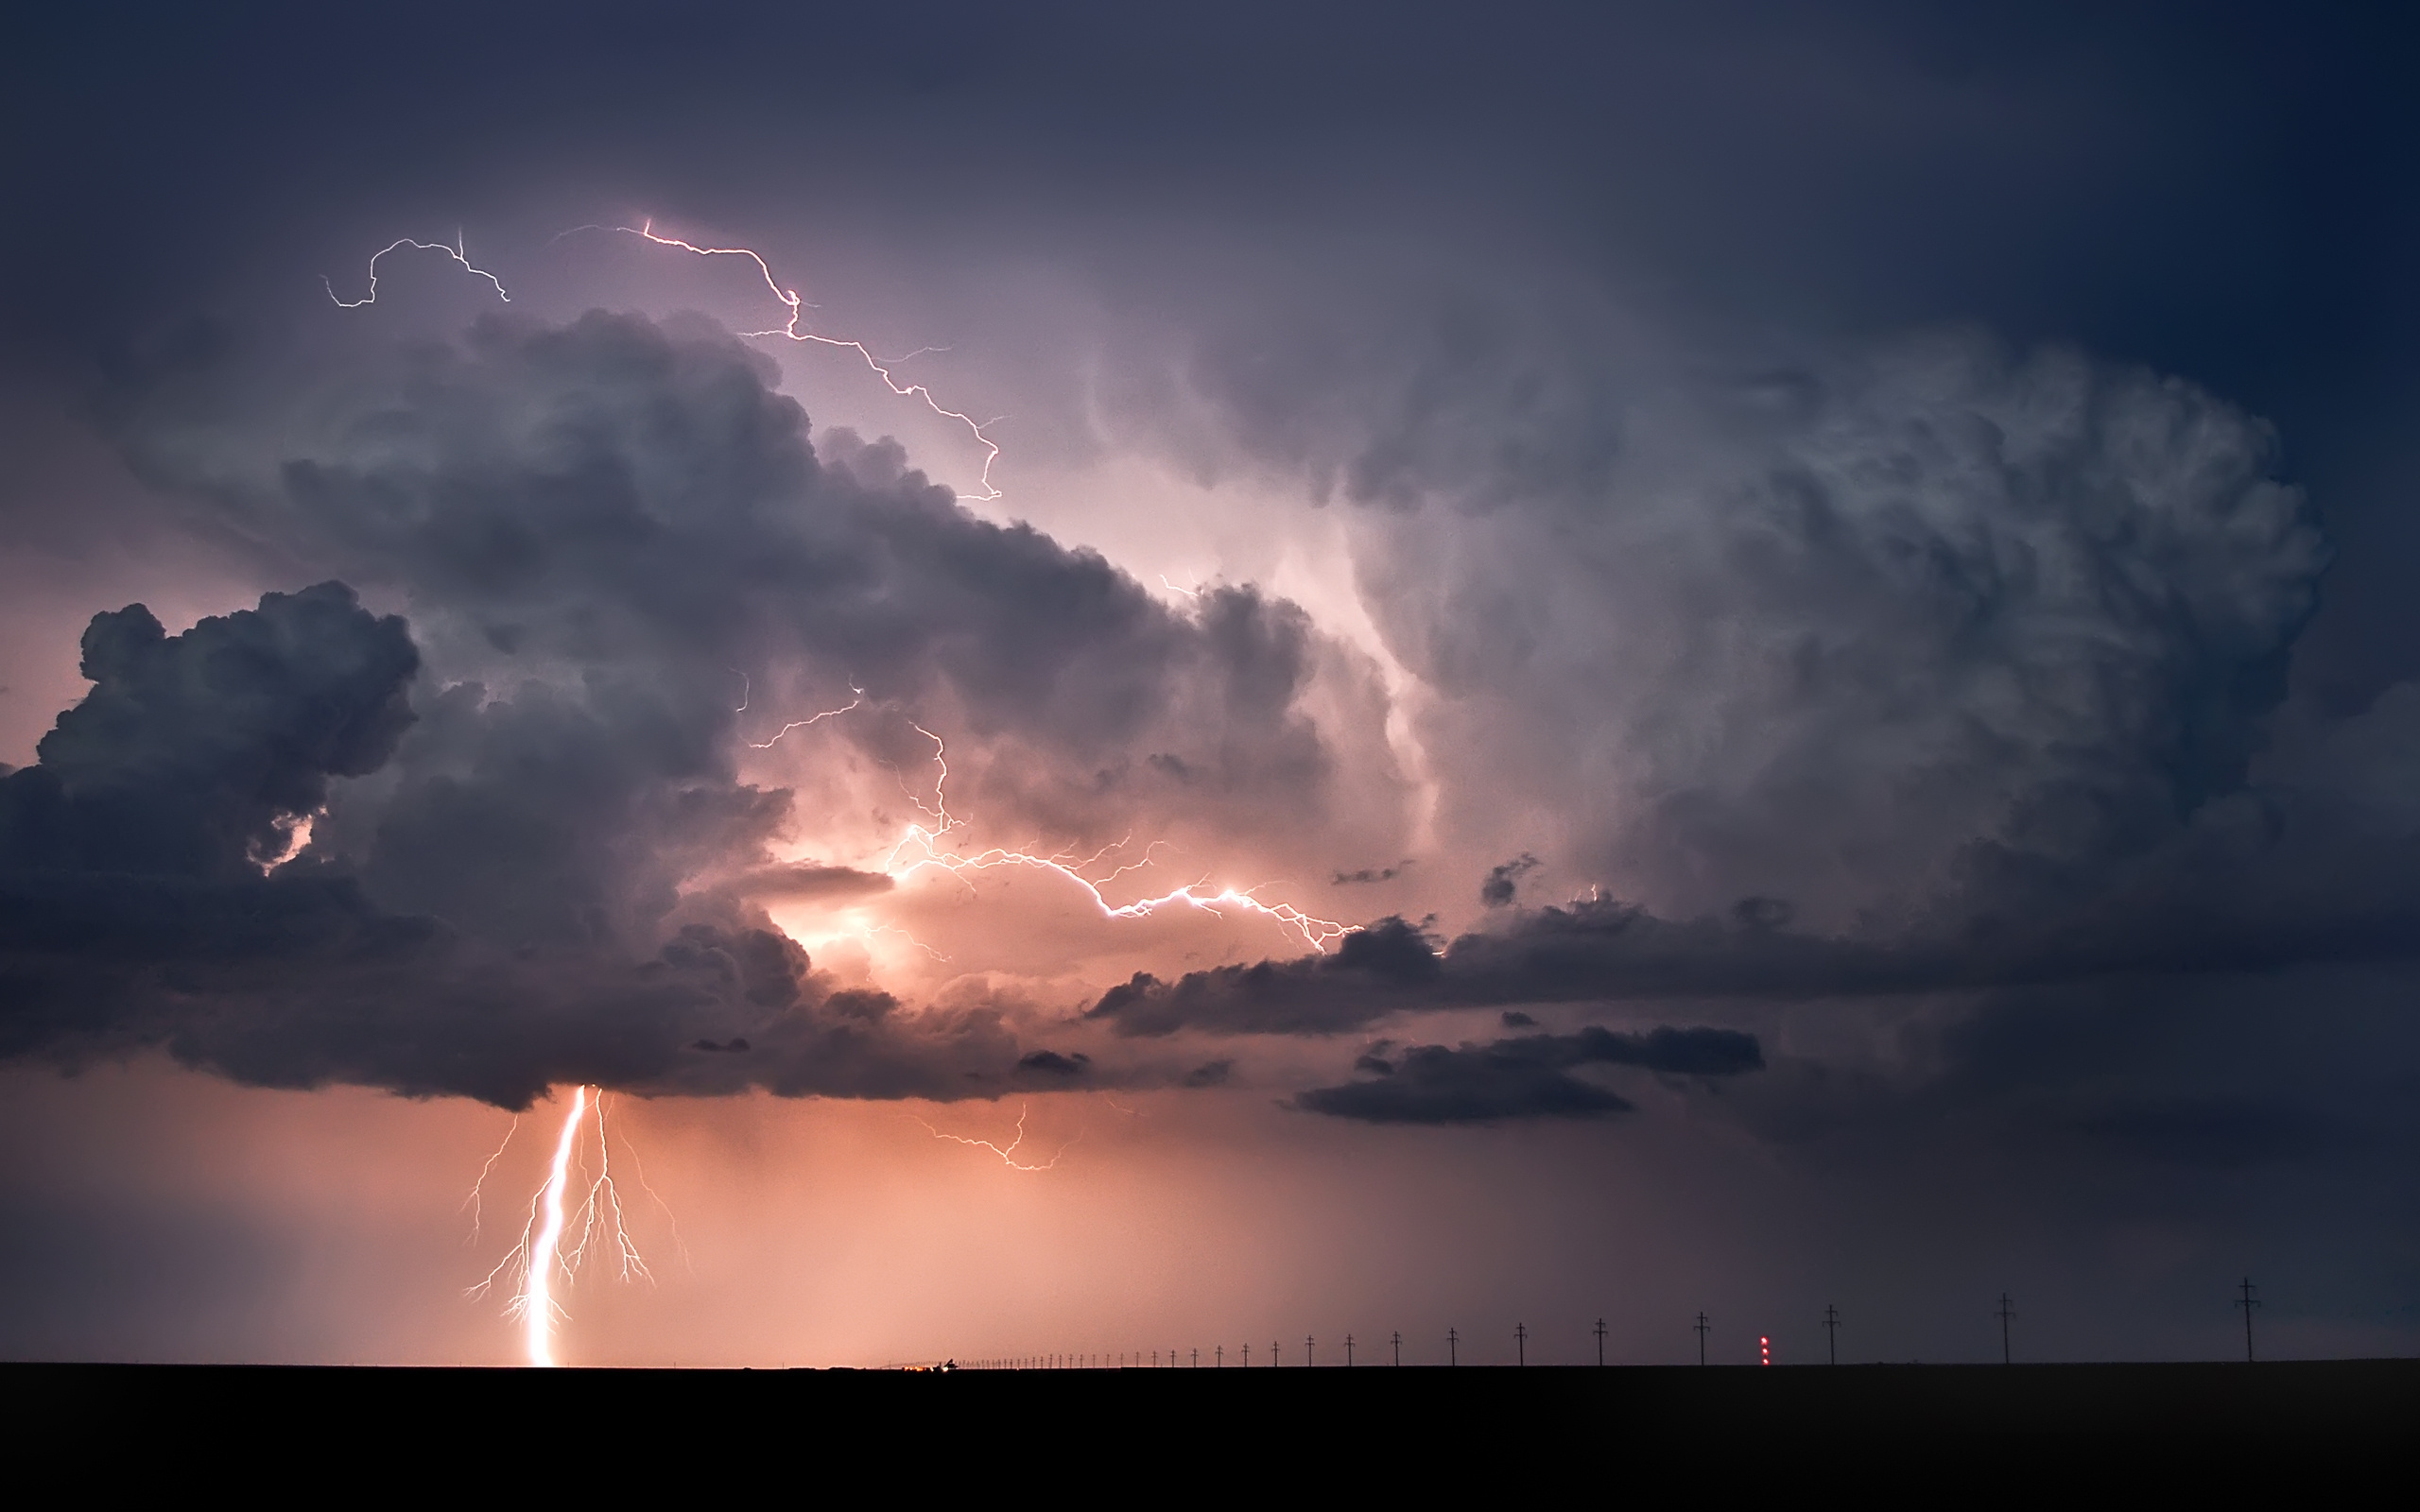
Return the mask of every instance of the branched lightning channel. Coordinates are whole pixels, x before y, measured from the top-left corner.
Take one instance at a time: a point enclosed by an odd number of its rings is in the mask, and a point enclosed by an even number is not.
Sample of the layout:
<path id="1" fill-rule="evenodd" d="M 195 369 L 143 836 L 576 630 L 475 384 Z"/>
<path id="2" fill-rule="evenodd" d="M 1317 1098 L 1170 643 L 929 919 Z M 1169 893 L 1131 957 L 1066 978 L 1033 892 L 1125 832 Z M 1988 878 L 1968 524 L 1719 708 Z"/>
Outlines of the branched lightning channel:
<path id="1" fill-rule="evenodd" d="M 378 263 L 387 255 L 402 248 L 443 252 L 468 272 L 491 283 L 502 302 L 511 302 L 509 295 L 495 274 L 469 263 L 464 249 L 462 233 L 458 231 L 456 244 L 424 242 L 408 237 L 399 238 L 371 257 L 368 266 L 368 290 L 362 299 L 348 301 L 337 294 L 330 280 L 323 274 L 322 281 L 332 301 L 341 308 L 350 309 L 374 304 L 377 299 Z"/>
<path id="2" fill-rule="evenodd" d="M 612 1177 L 605 1095 L 600 1089 L 578 1086 L 557 1138 L 546 1178 L 532 1197 L 521 1240 L 467 1295 L 475 1297 L 488 1295 L 501 1282 L 510 1281 L 514 1288 L 505 1313 L 523 1323 L 526 1360 L 533 1366 L 554 1366 L 553 1333 L 557 1324 L 570 1315 L 554 1295 L 557 1279 L 568 1283 L 595 1252 L 606 1252 L 622 1280 L 655 1279 L 627 1230 L 623 1203 Z M 598 1161 L 592 1175 L 588 1167 L 581 1130 L 594 1121 Z M 577 1208 L 568 1204 L 576 1162 L 586 1188 Z M 576 1228 L 576 1238 L 566 1246 L 564 1237 Z M 503 1151 L 500 1145 L 489 1167 Z"/>
<path id="3" fill-rule="evenodd" d="M 517 1131 L 519 1117 L 516 1113 L 512 1118 L 504 1138 L 484 1162 L 469 1194 L 462 1206 L 471 1211 L 473 1222 L 464 1242 L 466 1246 L 476 1242 L 480 1233 L 482 1215 L 484 1184 L 496 1162 L 502 1156 Z"/>
<path id="4" fill-rule="evenodd" d="M 1152 851 L 1167 843 L 1155 840 L 1146 846 L 1141 860 L 1118 866 L 1098 879 L 1084 875 L 1106 856 L 1128 849 L 1132 835 L 1081 860 L 1074 860 L 1071 847 L 1046 854 L 1028 850 L 994 848 L 969 855 L 948 848 L 947 836 L 969 823 L 950 813 L 946 792 L 949 771 L 946 744 L 941 735 L 902 713 L 911 729 L 934 744 L 934 797 L 928 803 L 899 775 L 900 787 L 922 819 L 909 822 L 883 863 L 883 871 L 899 881 L 929 867 L 946 870 L 973 891 L 970 874 L 1006 868 L 1030 868 L 1053 872 L 1082 889 L 1105 919 L 1135 920 L 1181 904 L 1223 919 L 1226 909 L 1269 918 L 1297 934 L 1312 951 L 1322 953 L 1359 927 L 1310 915 L 1288 903 L 1267 903 L 1253 895 L 1273 884 L 1265 882 L 1249 888 L 1223 887 L 1210 892 L 1207 876 L 1159 896 L 1121 904 L 1110 904 L 1100 889 L 1123 875 L 1152 864 Z M 769 741 L 749 743 L 753 749 L 768 748 L 789 732 L 868 706 L 864 690 L 855 688 L 852 704 L 786 724 Z M 915 942 L 939 960 L 941 953 Z"/>
<path id="5" fill-rule="evenodd" d="M 988 1141 L 959 1136 L 942 1131 L 922 1118 L 914 1118 L 937 1139 L 989 1150 L 1000 1158 L 1008 1168 L 1023 1172 L 1042 1172 L 1053 1168 L 1075 1144 L 1082 1141 L 1083 1131 L 1061 1146 L 1047 1161 L 1037 1164 L 1015 1160 L 1015 1153 L 1024 1143 L 1028 1107 L 1021 1104 L 1014 1139 L 1005 1147 Z"/>
<path id="6" fill-rule="evenodd" d="M 863 705 L 865 696 L 863 690 L 852 687 L 854 697 L 851 704 L 836 709 L 824 711 L 804 719 L 792 721 L 785 725 L 767 741 L 748 743 L 752 749 L 769 749 L 793 730 L 810 727 L 824 720 L 851 713 Z M 746 705 L 744 701 L 740 710 L 735 712 L 745 712 Z"/>
<path id="7" fill-rule="evenodd" d="M 992 471 L 1002 451 L 986 430 L 1000 418 L 981 421 L 942 404 L 923 383 L 901 384 L 891 369 L 916 356 L 948 349 L 926 346 L 899 358 L 881 360 L 862 342 L 800 328 L 806 310 L 811 308 L 796 291 L 783 286 L 761 253 L 745 247 L 707 247 L 653 232 L 651 217 L 637 228 L 618 226 L 609 229 L 668 249 L 683 250 L 701 257 L 740 257 L 754 264 L 768 291 L 788 312 L 781 326 L 741 334 L 752 338 L 781 337 L 794 342 L 818 344 L 855 352 L 895 396 L 919 400 L 935 415 L 962 425 L 985 452 L 979 474 L 980 492 L 959 494 L 961 500 L 989 503 L 1003 496 L 992 481 Z"/>

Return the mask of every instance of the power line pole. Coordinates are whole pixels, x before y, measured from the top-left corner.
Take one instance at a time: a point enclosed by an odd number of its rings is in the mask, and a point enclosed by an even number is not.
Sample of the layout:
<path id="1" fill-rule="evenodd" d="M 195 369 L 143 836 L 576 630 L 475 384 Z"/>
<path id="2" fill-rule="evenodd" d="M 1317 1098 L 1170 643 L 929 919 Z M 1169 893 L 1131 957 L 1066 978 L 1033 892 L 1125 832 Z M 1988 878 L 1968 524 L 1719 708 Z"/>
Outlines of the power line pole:
<path id="1" fill-rule="evenodd" d="M 1400 1367 L 1400 1363 L 1401 1335 L 1399 1331 L 1393 1331 L 1392 1337 L 1393 1366 Z"/>
<path id="2" fill-rule="evenodd" d="M 1458 1365 L 1458 1332 L 1450 1327 L 1448 1332 L 1449 1355 L 1449 1366 Z"/>
<path id="3" fill-rule="evenodd" d="M 2246 1277 L 2240 1283 L 2240 1295 L 2236 1304 L 2243 1312 L 2245 1328 L 2247 1363 L 2253 1363 L 2255 1359 L 2254 1349 L 2253 1311 L 2262 1305 L 2256 1296 L 2256 1288 Z"/>
<path id="4" fill-rule="evenodd" d="M 1240 1358 L 1240 1367 L 1249 1368 L 1250 1345 L 1247 1341 L 1241 1346 Z"/>
<path id="5" fill-rule="evenodd" d="M 1516 1323 L 1516 1365 L 1526 1366 L 1526 1325 Z"/>
<path id="6" fill-rule="evenodd" d="M 1199 1360 L 1199 1350 L 1197 1347 L 1190 1350 L 1190 1366 L 1198 1369 Z"/>
<path id="7" fill-rule="evenodd" d="M 1216 1346 L 1214 1349 L 1214 1368 L 1223 1368 L 1223 1346 Z"/>
<path id="8" fill-rule="evenodd" d="M 1348 1368 L 1354 1365 L 1354 1354 L 1355 1339 L 1352 1333 L 1348 1332 L 1344 1342 L 1347 1357 Z"/>
<path id="9" fill-rule="evenodd" d="M 1827 1331 L 1828 1348 L 1828 1363 L 1837 1366 L 1837 1331 L 1840 1321 L 1836 1307 L 1827 1303 L 1824 1325 Z"/>
<path id="10" fill-rule="evenodd" d="M 1706 1336 L 1709 1326 L 1706 1314 L 1702 1312 L 1697 1316 L 1696 1321 L 1693 1327 L 1699 1337 L 1700 1349 L 1700 1363 L 1703 1367 L 1706 1363 Z"/>
<path id="11" fill-rule="evenodd" d="M 1313 1351 L 1314 1341 L 1312 1335 L 1306 1334 L 1305 1339 L 1305 1361 L 1306 1368 L 1314 1364 Z"/>
<path id="12" fill-rule="evenodd" d="M 1270 1355 L 1272 1368 L 1282 1365 L 1279 1341 L 1272 1340 Z"/>
<path id="13" fill-rule="evenodd" d="M 2013 1363 L 2010 1336 L 2010 1323 L 2015 1314 L 2009 1295 L 2003 1292 L 1995 1314 L 2002 1323 L 2003 1334 L 2003 1366 Z"/>
<path id="14" fill-rule="evenodd" d="M 1595 1323 L 1593 1332 L 1597 1342 L 1598 1365 L 1601 1368 L 1604 1364 L 1604 1342 L 1607 1332 L 1605 1321 L 1601 1317 Z"/>

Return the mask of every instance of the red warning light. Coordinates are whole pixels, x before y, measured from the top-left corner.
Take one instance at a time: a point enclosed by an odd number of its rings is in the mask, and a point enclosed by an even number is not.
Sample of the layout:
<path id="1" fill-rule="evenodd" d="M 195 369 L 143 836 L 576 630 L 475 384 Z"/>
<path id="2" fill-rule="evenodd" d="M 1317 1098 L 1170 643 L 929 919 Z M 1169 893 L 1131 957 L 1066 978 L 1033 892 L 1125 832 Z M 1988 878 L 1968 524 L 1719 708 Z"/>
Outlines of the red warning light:
<path id="1" fill-rule="evenodd" d="M 1760 1365 L 1767 1366 L 1771 1366 L 1771 1352 L 1769 1336 L 1759 1336 Z"/>

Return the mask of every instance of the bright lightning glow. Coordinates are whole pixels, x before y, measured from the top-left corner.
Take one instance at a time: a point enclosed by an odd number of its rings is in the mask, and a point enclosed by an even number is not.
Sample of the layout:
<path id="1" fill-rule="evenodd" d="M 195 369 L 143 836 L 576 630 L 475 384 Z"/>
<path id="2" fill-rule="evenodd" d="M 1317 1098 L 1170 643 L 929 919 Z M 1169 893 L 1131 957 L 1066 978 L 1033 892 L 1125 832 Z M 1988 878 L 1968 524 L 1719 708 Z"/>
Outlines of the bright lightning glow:
<path id="1" fill-rule="evenodd" d="M 545 1180 L 532 1198 L 521 1241 L 468 1295 L 484 1296 L 507 1277 L 516 1284 L 506 1313 L 523 1323 L 526 1359 L 532 1366 L 554 1366 L 553 1329 L 569 1314 L 554 1296 L 558 1278 L 567 1283 L 593 1255 L 602 1253 L 622 1280 L 655 1279 L 627 1230 L 623 1202 L 612 1177 L 606 1096 L 601 1090 L 580 1085 L 576 1091 L 560 1131 Z M 588 1184 L 576 1209 L 568 1204 L 576 1161 Z M 597 1165 L 589 1173 L 582 1129 L 594 1123 Z M 504 1148 L 501 1144 L 481 1171 L 480 1186 Z"/>
<path id="2" fill-rule="evenodd" d="M 914 1119 L 937 1139 L 989 1150 L 1000 1158 L 1009 1169 L 1024 1172 L 1042 1172 L 1053 1168 L 1071 1147 L 1083 1140 L 1082 1131 L 1065 1143 L 1046 1161 L 1037 1164 L 1021 1161 L 1014 1158 L 1026 1136 L 1027 1106 L 1021 1105 L 1014 1138 L 1004 1147 L 988 1141 L 962 1137 L 943 1132 L 921 1118 Z"/>
<path id="3" fill-rule="evenodd" d="M 556 1308 L 551 1288 L 564 1221 L 564 1193 L 568 1180 L 568 1164 L 586 1103 L 587 1087 L 577 1087 L 572 1107 L 561 1132 L 546 1182 L 540 1196 L 544 1213 L 542 1226 L 529 1254 L 527 1282 L 521 1298 L 527 1355 L 531 1366 L 550 1367 L 557 1364 L 552 1349 L 552 1333 Z"/>
<path id="4" fill-rule="evenodd" d="M 1274 883 L 1210 890 L 1207 876 L 1158 896 L 1113 905 L 1100 890 L 1125 874 L 1153 864 L 1152 851 L 1167 844 L 1157 840 L 1146 844 L 1140 860 L 1116 866 L 1098 878 L 1084 875 L 1107 856 L 1129 850 L 1132 835 L 1080 860 L 1069 847 L 1046 854 L 1028 850 L 994 848 L 969 854 L 951 849 L 946 840 L 970 822 L 950 813 L 946 792 L 949 770 L 944 739 L 910 718 L 908 725 L 933 744 L 934 798 L 928 802 L 900 776 L 901 790 L 922 817 L 908 823 L 882 865 L 885 873 L 901 882 L 928 868 L 946 870 L 973 891 L 969 875 L 1005 868 L 1034 868 L 1053 873 L 1082 890 L 1103 918 L 1118 920 L 1141 919 L 1167 908 L 1187 907 L 1223 920 L 1229 911 L 1265 917 L 1296 933 L 1309 949 L 1322 953 L 1360 927 L 1312 916 L 1288 902 L 1264 902 L 1254 895 Z M 752 748 L 767 749 L 790 732 L 867 706 L 864 690 L 855 688 L 852 704 L 786 724 L 768 741 L 749 743 Z M 938 959 L 941 954 L 915 941 Z"/>
<path id="5" fill-rule="evenodd" d="M 371 257 L 368 271 L 368 290 L 362 299 L 348 301 L 337 296 L 331 282 L 323 275 L 322 281 L 331 300 L 341 308 L 352 309 L 376 303 L 379 262 L 388 254 L 406 247 L 421 250 L 443 252 L 466 271 L 490 283 L 503 302 L 510 302 L 510 297 L 495 275 L 470 263 L 463 249 L 461 233 L 458 230 L 456 244 L 422 242 L 408 237 L 399 238 Z"/>
<path id="6" fill-rule="evenodd" d="M 781 337 L 794 342 L 818 344 L 855 352 L 895 396 L 919 400 L 935 415 L 962 425 L 985 452 L 978 483 L 981 492 L 959 494 L 961 501 L 991 502 L 1003 496 L 992 482 L 992 468 L 1002 453 L 986 429 L 1000 418 L 982 421 L 942 405 L 924 384 L 901 384 L 891 369 L 917 355 L 948 350 L 936 347 L 921 348 L 899 358 L 881 360 L 861 341 L 801 329 L 805 311 L 811 308 L 797 292 L 779 284 L 765 258 L 752 249 L 742 247 L 707 247 L 653 232 L 651 217 L 637 228 L 615 226 L 611 231 L 638 237 L 652 244 L 703 257 L 741 257 L 754 264 L 769 293 L 786 310 L 786 318 L 777 327 L 740 333 L 752 338 Z"/>

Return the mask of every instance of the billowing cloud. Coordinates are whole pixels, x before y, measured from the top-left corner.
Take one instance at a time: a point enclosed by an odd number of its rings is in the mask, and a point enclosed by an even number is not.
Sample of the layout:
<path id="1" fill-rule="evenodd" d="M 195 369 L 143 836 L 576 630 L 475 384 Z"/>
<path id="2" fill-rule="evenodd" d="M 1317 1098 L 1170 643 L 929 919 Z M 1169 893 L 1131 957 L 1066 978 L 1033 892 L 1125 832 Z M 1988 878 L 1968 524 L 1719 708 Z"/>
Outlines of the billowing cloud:
<path id="1" fill-rule="evenodd" d="M 898 774 L 939 747 L 905 710 L 952 730 L 950 777 L 1011 822 L 1082 837 L 1142 814 L 1315 843 L 1336 762 L 1301 699 L 1335 654 L 1295 608 L 1247 590 L 1218 590 L 1179 614 L 1096 556 L 973 516 L 903 466 L 897 448 L 835 438 L 821 455 L 766 364 L 719 332 L 595 314 L 567 328 L 490 320 L 460 344 L 354 357 L 306 396 L 244 369 L 159 372 L 127 392 L 117 422 L 153 478 L 209 500 L 224 521 L 408 611 L 380 617 L 337 581 L 169 636 L 141 606 L 98 616 L 84 642 L 93 690 L 0 791 L 0 875 L 9 890 L 7 1048 L 68 1057 L 149 1042 L 242 1079 L 286 1086 L 348 1081 L 520 1105 L 562 1081 L 657 1091 L 961 1096 L 1096 1077 L 1086 1055 L 1019 1046 L 1012 1007 L 980 989 L 917 1005 L 821 973 L 763 909 L 882 898 L 896 879 L 869 866 L 776 856 L 826 827 L 792 790 L 742 774 L 749 702 L 841 689 L 888 716 L 846 729 L 880 804 L 934 805 Z M 235 420 L 215 407 L 251 386 L 254 408 Z"/>

